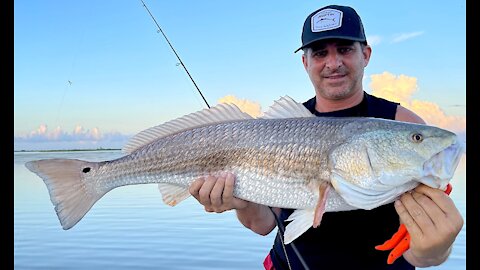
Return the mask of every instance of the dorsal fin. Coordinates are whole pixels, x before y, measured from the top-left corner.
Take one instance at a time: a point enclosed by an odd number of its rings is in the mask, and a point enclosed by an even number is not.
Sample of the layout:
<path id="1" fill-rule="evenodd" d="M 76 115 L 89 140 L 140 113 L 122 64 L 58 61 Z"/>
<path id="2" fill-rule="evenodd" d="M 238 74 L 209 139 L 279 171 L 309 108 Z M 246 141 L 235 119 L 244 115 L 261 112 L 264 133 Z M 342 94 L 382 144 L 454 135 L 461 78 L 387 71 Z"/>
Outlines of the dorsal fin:
<path id="1" fill-rule="evenodd" d="M 284 96 L 278 100 L 276 100 L 272 106 L 267 110 L 261 118 L 266 119 L 291 118 L 298 117 L 316 117 L 301 103 L 297 102 L 288 96 Z"/>
<path id="2" fill-rule="evenodd" d="M 209 109 L 204 109 L 200 111 L 186 115 L 140 132 L 131 138 L 129 142 L 124 146 L 123 150 L 127 155 L 142 147 L 158 139 L 172 134 L 207 125 L 246 119 L 251 119 L 252 117 L 246 113 L 242 112 L 237 106 L 231 103 L 221 103 Z"/>

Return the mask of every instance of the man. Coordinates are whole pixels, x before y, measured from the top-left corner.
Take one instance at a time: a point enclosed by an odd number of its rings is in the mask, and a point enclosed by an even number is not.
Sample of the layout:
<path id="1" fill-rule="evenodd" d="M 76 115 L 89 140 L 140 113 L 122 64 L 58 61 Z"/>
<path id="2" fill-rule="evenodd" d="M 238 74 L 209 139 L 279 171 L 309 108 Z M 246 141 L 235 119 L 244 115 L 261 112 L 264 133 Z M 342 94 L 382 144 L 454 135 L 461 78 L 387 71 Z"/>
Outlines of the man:
<path id="1" fill-rule="evenodd" d="M 274 244 L 264 263 L 265 269 L 380 269 L 411 269 L 442 264 L 449 256 L 453 242 L 463 226 L 463 219 L 452 201 L 443 191 L 420 185 L 414 191 L 404 194 L 396 202 L 370 210 L 359 210 L 325 213 L 319 228 L 311 228 L 290 244 L 284 246 L 281 232 L 278 234 Z M 344 117 L 348 116 L 375 117 L 418 123 L 425 123 L 418 115 L 396 103 L 367 94 L 363 89 L 362 80 L 365 68 L 369 62 L 372 50 L 367 43 L 361 19 L 354 9 L 346 6 L 330 5 L 317 10 L 308 16 L 304 24 L 302 35 L 302 46 L 297 50 L 303 50 L 302 61 L 315 90 L 315 97 L 303 103 L 314 115 Z M 268 235 L 276 226 L 276 215 L 281 230 L 288 223 L 284 221 L 293 211 L 288 209 L 273 209 L 233 197 L 234 174 L 227 174 L 220 177 L 208 176 L 197 179 L 191 186 L 189 191 L 205 208 L 209 212 L 220 212 L 235 209 L 239 220 L 244 226 L 261 235 Z M 400 223 L 404 223 L 411 237 L 409 249 L 391 265 L 387 264 L 388 252 L 375 250 L 375 246 L 390 238 L 398 228 Z"/>

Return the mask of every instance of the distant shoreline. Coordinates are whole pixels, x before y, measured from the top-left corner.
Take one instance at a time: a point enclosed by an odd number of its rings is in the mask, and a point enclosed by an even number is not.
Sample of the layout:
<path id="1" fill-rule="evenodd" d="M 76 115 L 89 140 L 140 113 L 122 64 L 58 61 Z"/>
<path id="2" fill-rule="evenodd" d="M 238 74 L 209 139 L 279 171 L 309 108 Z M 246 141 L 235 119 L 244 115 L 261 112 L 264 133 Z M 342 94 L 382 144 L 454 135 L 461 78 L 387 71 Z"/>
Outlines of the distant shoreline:
<path id="1" fill-rule="evenodd" d="M 116 150 L 120 150 L 122 149 L 112 148 L 100 148 L 96 149 L 64 149 L 46 150 L 14 150 L 14 152 L 77 152 L 94 151 L 109 151 Z"/>

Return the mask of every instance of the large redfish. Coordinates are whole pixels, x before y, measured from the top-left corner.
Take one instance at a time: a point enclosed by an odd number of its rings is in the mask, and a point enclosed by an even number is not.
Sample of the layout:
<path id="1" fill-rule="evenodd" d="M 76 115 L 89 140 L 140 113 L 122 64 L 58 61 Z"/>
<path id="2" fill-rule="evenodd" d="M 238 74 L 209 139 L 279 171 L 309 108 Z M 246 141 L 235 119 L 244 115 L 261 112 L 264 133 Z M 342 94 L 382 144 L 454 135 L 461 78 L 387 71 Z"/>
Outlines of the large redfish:
<path id="1" fill-rule="evenodd" d="M 65 230 L 75 225 L 104 194 L 117 187 L 137 184 L 158 183 L 164 202 L 173 206 L 190 196 L 188 188 L 193 181 L 202 175 L 232 172 L 236 177 L 233 196 L 267 206 L 298 209 L 288 218 L 292 221 L 287 227 L 285 233 L 285 242 L 290 243 L 310 227 L 319 225 L 324 212 L 357 209 L 371 209 L 393 201 L 400 195 L 422 183 L 435 188 L 444 189 L 453 175 L 464 149 L 454 133 L 437 127 L 373 118 L 337 118 L 315 117 L 301 104 L 288 97 L 278 100 L 261 118 L 254 119 L 231 104 L 223 104 L 188 115 L 140 132 L 125 147 L 126 155 L 118 159 L 99 162 L 93 162 L 71 159 L 48 159 L 28 162 L 25 166 L 43 179 L 47 187 L 60 222 Z"/>

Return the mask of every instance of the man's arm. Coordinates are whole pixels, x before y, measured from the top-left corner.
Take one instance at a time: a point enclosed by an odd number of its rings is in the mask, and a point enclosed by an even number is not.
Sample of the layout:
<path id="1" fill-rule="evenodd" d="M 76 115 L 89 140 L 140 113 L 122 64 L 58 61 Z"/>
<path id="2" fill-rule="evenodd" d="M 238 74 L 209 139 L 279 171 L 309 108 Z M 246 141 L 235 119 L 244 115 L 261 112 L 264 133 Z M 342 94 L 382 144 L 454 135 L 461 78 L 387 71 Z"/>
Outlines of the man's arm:
<path id="1" fill-rule="evenodd" d="M 417 188 L 412 191 L 401 196 L 395 203 L 395 208 L 399 216 L 401 221 L 406 227 L 411 237 L 409 249 L 403 255 L 406 260 L 411 264 L 417 267 L 425 267 L 438 265 L 446 261 L 451 251 L 453 243 L 463 226 L 464 222 L 462 217 L 451 198 L 441 190 L 436 189 L 420 184 Z M 395 119 L 401 121 L 425 124 L 423 119 L 411 111 L 401 106 L 398 106 Z"/>
<path id="2" fill-rule="evenodd" d="M 266 235 L 272 231 L 275 227 L 275 221 L 272 211 L 266 206 L 233 197 L 234 175 L 230 173 L 226 173 L 219 176 L 210 175 L 206 177 L 201 177 L 194 181 L 188 191 L 204 206 L 206 211 L 220 213 L 234 209 L 236 210 L 237 217 L 242 224 L 254 232 L 261 235 Z M 278 214 L 280 209 L 273 209 Z"/>
<path id="3" fill-rule="evenodd" d="M 397 108 L 396 114 L 395 116 L 395 120 L 406 122 L 409 122 L 422 124 L 426 124 L 426 122 L 419 116 L 413 112 L 404 107 L 399 105 Z"/>

